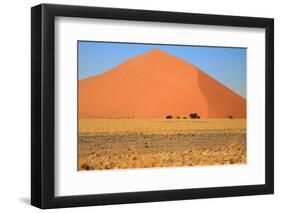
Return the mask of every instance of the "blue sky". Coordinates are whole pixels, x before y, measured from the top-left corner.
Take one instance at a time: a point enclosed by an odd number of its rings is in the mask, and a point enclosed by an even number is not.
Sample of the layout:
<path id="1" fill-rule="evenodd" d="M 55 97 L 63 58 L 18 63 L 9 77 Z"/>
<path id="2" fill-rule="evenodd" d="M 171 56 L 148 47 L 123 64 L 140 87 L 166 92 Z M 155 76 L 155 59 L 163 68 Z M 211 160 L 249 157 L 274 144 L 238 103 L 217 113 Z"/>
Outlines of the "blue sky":
<path id="1" fill-rule="evenodd" d="M 153 49 L 157 48 L 189 62 L 196 66 L 200 69 L 237 93 L 246 98 L 246 56 L 247 48 L 230 48 L 198 46 L 174 45 L 143 44 L 131 43 L 94 42 L 82 41 L 78 41 L 78 69 L 79 79 L 82 79 L 97 75 L 106 71 L 122 63 L 129 58 L 148 52 Z"/>

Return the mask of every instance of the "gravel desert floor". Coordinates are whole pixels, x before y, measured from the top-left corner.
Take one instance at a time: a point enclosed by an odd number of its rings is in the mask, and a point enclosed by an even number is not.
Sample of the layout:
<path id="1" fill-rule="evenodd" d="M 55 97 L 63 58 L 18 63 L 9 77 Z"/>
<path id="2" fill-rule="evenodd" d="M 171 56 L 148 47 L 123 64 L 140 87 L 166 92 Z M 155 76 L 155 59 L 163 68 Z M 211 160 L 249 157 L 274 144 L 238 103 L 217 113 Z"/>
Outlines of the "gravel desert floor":
<path id="1" fill-rule="evenodd" d="M 131 168 L 170 167 L 181 166 L 217 165 L 232 164 L 246 164 L 246 119 L 150 119 L 79 119 L 78 170 L 126 169 Z"/>

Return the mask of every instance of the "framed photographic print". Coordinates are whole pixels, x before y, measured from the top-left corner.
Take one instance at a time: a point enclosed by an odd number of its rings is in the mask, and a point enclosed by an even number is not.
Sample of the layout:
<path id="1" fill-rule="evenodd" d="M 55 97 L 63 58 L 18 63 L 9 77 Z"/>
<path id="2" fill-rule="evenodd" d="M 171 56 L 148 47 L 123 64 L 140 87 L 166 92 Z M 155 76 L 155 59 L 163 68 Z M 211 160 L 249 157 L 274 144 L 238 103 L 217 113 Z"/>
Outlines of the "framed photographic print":
<path id="1" fill-rule="evenodd" d="M 31 59 L 32 120 L 31 161 L 31 204 L 41 208 L 51 208 L 130 203 L 267 194 L 273 194 L 274 188 L 274 20 L 269 18 L 244 17 L 170 12 L 43 4 L 31 8 Z"/>

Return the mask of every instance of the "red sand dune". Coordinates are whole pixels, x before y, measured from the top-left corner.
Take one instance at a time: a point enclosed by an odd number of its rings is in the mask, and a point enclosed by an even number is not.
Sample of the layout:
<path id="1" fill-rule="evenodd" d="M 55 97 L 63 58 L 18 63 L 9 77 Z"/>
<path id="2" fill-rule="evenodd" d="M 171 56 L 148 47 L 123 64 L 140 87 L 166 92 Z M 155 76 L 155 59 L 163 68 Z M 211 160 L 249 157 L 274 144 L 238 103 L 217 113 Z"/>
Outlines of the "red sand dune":
<path id="1" fill-rule="evenodd" d="M 79 118 L 164 118 L 168 115 L 186 117 L 191 113 L 196 112 L 202 118 L 225 118 L 230 115 L 236 118 L 246 118 L 246 100 L 219 82 L 189 63 L 183 60 L 158 49 L 149 52 L 135 57 L 128 60 L 112 69 L 97 76 L 91 77 L 83 80 L 79 80 Z"/>

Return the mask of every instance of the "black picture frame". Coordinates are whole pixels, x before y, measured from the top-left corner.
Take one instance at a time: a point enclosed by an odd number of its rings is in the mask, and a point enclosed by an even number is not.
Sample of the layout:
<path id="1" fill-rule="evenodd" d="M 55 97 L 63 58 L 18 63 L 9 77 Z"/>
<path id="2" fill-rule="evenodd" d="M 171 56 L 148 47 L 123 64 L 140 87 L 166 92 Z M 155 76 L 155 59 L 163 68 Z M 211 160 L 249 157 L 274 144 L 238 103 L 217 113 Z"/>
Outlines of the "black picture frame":
<path id="1" fill-rule="evenodd" d="M 274 19 L 265 18 L 216 15 L 171 12 L 125 9 L 119 9 L 96 7 L 74 6 L 46 4 L 42 4 L 31 8 L 31 204 L 42 209 L 51 208 L 70 207 L 114 204 L 148 202 L 176 200 L 204 198 L 216 198 L 220 197 L 270 194 L 274 193 Z M 55 148 L 54 144 L 55 128 L 55 95 L 54 74 L 55 70 L 54 65 L 55 56 L 54 51 L 54 21 L 57 16 L 109 19 L 154 22 L 230 26 L 258 28 L 264 28 L 266 33 L 265 64 L 266 105 L 265 152 L 265 184 L 257 185 L 235 186 L 231 186 L 208 188 L 186 189 L 155 191 L 121 193 L 65 196 L 56 197 L 54 194 L 55 185 L 54 154 Z"/>

